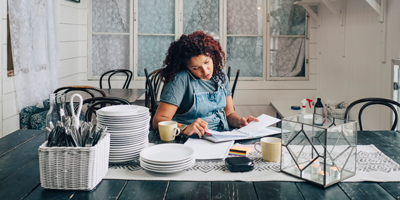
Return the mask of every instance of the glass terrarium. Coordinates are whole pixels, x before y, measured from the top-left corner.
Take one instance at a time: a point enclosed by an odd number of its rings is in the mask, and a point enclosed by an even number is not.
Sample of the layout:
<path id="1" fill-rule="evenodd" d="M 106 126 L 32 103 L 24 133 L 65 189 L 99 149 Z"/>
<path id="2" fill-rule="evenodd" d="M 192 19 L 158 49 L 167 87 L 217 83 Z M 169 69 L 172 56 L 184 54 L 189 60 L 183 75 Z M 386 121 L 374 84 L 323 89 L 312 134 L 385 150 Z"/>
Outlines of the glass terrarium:
<path id="1" fill-rule="evenodd" d="M 289 117 L 282 119 L 282 144 L 281 167 L 281 171 L 290 175 L 312 182 L 321 186 L 326 187 L 355 175 L 356 171 L 357 135 L 357 127 L 355 121 L 340 119 L 329 116 L 325 116 L 308 114 L 309 115 L 300 115 Z M 323 117 L 324 122 L 322 126 L 314 125 L 313 117 Z"/>

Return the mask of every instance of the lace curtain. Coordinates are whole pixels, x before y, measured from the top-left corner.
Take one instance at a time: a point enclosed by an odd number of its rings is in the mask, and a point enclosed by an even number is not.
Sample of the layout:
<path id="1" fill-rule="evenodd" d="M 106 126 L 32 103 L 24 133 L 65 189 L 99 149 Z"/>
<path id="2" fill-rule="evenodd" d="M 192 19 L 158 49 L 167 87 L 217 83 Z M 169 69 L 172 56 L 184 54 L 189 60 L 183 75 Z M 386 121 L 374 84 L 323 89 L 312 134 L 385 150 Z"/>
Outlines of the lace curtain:
<path id="1" fill-rule="evenodd" d="M 294 77 L 298 75 L 302 72 L 303 68 L 304 60 L 305 56 L 305 38 L 293 37 L 295 38 L 287 38 L 279 37 L 277 38 L 271 38 L 270 42 L 271 42 L 270 64 L 271 72 L 271 77 Z"/>
<path id="2" fill-rule="evenodd" d="M 18 106 L 20 110 L 28 106 L 32 106 L 43 107 L 43 100 L 48 99 L 49 95 L 58 87 L 58 61 L 57 34 L 56 30 L 57 24 L 57 1 L 49 0 L 8 0 L 10 23 L 10 29 L 12 50 L 14 69 L 14 81 Z"/>
<path id="3" fill-rule="evenodd" d="M 163 35 L 155 36 L 149 34 L 175 34 L 175 0 L 138 0 L 138 33 L 143 34 L 138 36 L 138 60 L 137 75 L 140 77 L 145 77 L 144 68 L 147 68 L 148 73 L 161 68 L 169 46 L 174 40 L 174 36 Z"/>
<path id="4" fill-rule="evenodd" d="M 188 34 L 198 30 L 205 31 L 211 35 L 219 35 L 219 1 L 211 0 L 184 0 L 183 3 L 183 33 Z"/>
<path id="5" fill-rule="evenodd" d="M 305 41 L 304 37 L 271 37 L 270 42 L 270 67 L 271 77 L 287 77 L 304 76 Z M 301 6 L 292 4 L 297 0 L 271 0 L 270 5 L 270 35 L 305 35 L 305 18 L 306 10 Z"/>
<path id="6" fill-rule="evenodd" d="M 227 36 L 227 66 L 231 66 L 234 75 L 239 68 L 240 70 L 240 77 L 262 77 L 263 71 L 263 37 L 257 36 L 263 34 L 263 19 L 264 21 L 262 4 L 263 0 L 231 0 L 227 2 L 227 34 L 238 35 L 250 35 L 245 37 L 235 36 Z"/>
<path id="7" fill-rule="evenodd" d="M 130 28 L 129 15 L 129 0 L 92 0 L 92 32 L 99 33 L 109 33 L 111 34 L 92 34 L 92 76 L 100 76 L 106 71 L 114 69 L 129 69 L 129 53 L 130 51 L 129 46 L 130 42 L 129 35 L 117 35 L 112 33 L 129 33 Z"/>

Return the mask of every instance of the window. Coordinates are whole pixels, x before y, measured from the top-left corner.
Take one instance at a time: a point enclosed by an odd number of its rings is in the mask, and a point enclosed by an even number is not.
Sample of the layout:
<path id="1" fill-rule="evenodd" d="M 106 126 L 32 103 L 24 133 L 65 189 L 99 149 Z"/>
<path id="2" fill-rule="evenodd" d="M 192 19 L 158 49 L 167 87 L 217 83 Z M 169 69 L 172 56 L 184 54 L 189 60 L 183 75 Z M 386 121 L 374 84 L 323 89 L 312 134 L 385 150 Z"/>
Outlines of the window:
<path id="1" fill-rule="evenodd" d="M 302 6 L 292 4 L 297 0 L 270 0 L 269 29 L 270 40 L 269 59 L 270 57 L 268 76 L 269 80 L 303 80 L 308 78 L 306 71 L 305 53 L 306 51 L 306 11 Z"/>
<path id="2" fill-rule="evenodd" d="M 88 79 L 98 78 L 104 72 L 111 69 L 121 68 L 134 70 L 134 80 L 144 80 L 144 67 L 150 72 L 161 67 L 170 43 L 179 38 L 182 34 L 186 34 L 199 30 L 203 30 L 221 42 L 222 48 L 226 51 L 227 65 L 234 71 L 241 69 L 240 80 L 308 80 L 305 58 L 307 46 L 305 41 L 306 37 L 306 17 L 304 8 L 294 5 L 294 0 L 157 0 L 116 0 L 110 1 L 92 0 L 90 5 L 89 22 L 89 70 Z M 283 68 L 291 73 L 281 73 Z"/>

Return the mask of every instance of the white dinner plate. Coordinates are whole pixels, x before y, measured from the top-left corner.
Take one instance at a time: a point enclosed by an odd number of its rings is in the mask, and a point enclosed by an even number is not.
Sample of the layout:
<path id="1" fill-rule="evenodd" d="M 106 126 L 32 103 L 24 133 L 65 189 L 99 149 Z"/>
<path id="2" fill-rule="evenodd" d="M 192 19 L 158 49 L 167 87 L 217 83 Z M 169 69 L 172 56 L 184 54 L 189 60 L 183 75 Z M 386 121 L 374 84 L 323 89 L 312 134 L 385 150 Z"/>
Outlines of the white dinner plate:
<path id="1" fill-rule="evenodd" d="M 140 157 L 140 160 L 147 163 L 148 164 L 156 166 L 166 166 L 177 165 L 181 164 L 186 163 L 194 159 L 194 155 L 192 156 L 191 156 L 185 159 L 180 161 L 166 162 L 155 162 L 148 160 L 144 159 L 146 158 Z"/>
<path id="2" fill-rule="evenodd" d="M 105 116 L 132 116 L 139 115 L 150 111 L 149 110 L 147 107 L 132 105 L 116 105 L 114 106 L 110 106 L 104 107 L 96 112 L 98 115 Z"/>
<path id="3" fill-rule="evenodd" d="M 166 168 L 162 168 L 156 167 L 149 165 L 148 165 L 144 163 L 140 163 L 140 164 L 142 167 L 146 167 L 146 168 L 158 171 L 168 172 L 172 170 L 173 171 L 178 170 L 182 170 L 192 167 L 194 165 L 195 161 L 191 161 L 193 162 L 186 163 L 185 165 L 179 166 L 173 166 Z"/>
<path id="4" fill-rule="evenodd" d="M 157 169 L 165 169 L 178 167 L 182 167 L 186 166 L 191 163 L 196 161 L 194 160 L 196 159 L 192 158 L 185 161 L 186 162 L 178 163 L 170 164 L 166 165 L 162 165 L 149 163 L 144 160 L 140 158 L 139 157 L 139 161 L 145 165 L 149 167 L 151 167 Z"/>
<path id="5" fill-rule="evenodd" d="M 139 149 L 142 149 L 148 146 L 148 141 L 143 141 L 143 142 L 135 144 L 123 145 L 110 145 L 110 152 L 118 152 L 131 151 Z"/>
<path id="6" fill-rule="evenodd" d="M 192 148 L 182 144 L 161 144 L 153 146 L 147 148 L 143 150 L 142 151 L 140 155 L 141 157 L 152 162 L 176 162 L 184 160 L 194 155 L 194 151 Z"/>
<path id="7" fill-rule="evenodd" d="M 146 166 L 142 165 L 142 163 L 140 164 L 143 169 L 154 172 L 159 173 L 175 173 L 188 169 L 193 166 L 195 162 L 194 162 L 192 163 L 190 164 L 192 165 L 188 165 L 188 166 L 184 168 L 172 169 L 165 170 L 161 170 L 150 168 Z"/>

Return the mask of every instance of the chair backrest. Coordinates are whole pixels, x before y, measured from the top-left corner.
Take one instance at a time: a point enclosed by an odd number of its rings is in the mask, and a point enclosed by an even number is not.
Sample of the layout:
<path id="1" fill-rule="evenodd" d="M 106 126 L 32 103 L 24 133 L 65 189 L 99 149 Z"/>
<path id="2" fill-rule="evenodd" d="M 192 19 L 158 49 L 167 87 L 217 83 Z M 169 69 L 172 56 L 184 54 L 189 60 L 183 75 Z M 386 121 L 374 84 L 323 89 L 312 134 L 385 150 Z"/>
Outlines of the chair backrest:
<path id="1" fill-rule="evenodd" d="M 365 103 L 360 109 L 359 111 L 358 118 L 360 129 L 362 132 L 363 130 L 361 118 L 363 112 L 366 107 L 373 105 L 383 105 L 389 107 L 394 113 L 395 117 L 391 130 L 395 130 L 398 122 L 398 115 L 397 110 L 393 105 L 400 107 L 400 103 L 390 99 L 380 98 L 362 98 L 364 99 L 360 99 L 353 102 L 347 107 L 345 112 L 344 119 L 347 119 L 349 115 L 351 108 L 358 104 L 363 103 Z"/>
<path id="2" fill-rule="evenodd" d="M 230 80 L 231 67 L 229 65 L 228 68 L 227 72 L 228 80 Z"/>
<path id="3" fill-rule="evenodd" d="M 111 88 L 111 83 L 110 81 L 112 76 L 118 73 L 121 73 L 126 75 L 127 76 L 125 82 L 123 86 L 123 89 L 128 89 L 130 83 L 132 79 L 133 75 L 132 71 L 125 69 L 113 69 L 115 70 L 110 70 L 102 74 L 100 78 L 100 89 L 103 89 L 102 84 L 102 80 L 105 75 L 110 74 L 108 77 L 108 87 Z"/>
<path id="4" fill-rule="evenodd" d="M 97 96 L 107 97 L 103 90 L 100 89 L 95 87 L 89 86 L 64 86 L 66 87 L 61 87 L 55 90 L 54 93 L 58 93 L 65 94 L 67 98 L 66 97 L 66 102 L 69 102 L 71 94 L 67 94 L 70 92 L 74 91 L 79 93 L 82 95 L 83 99 L 93 98 Z M 69 104 L 67 104 L 66 111 L 69 116 L 72 114 L 68 108 Z"/>
<path id="5" fill-rule="evenodd" d="M 240 72 L 240 70 L 237 70 L 234 82 L 231 90 L 232 94 L 232 99 L 233 99 L 236 86 Z M 230 77 L 231 67 L 228 67 L 228 75 L 227 73 L 228 77 L 228 81 L 230 81 Z"/>
<path id="6" fill-rule="evenodd" d="M 153 117 L 155 113 L 158 106 L 157 99 L 158 95 L 161 94 L 164 89 L 165 84 L 161 88 L 162 82 L 161 69 L 158 69 L 148 74 L 146 67 L 144 70 L 146 77 L 146 88 L 147 90 L 145 94 L 145 106 L 149 108 L 151 113 L 151 117 Z"/>
<path id="7" fill-rule="evenodd" d="M 95 87 L 89 86 L 64 86 L 66 87 L 61 87 L 55 90 L 54 93 L 59 93 L 66 94 L 72 91 L 80 91 L 89 94 L 92 98 L 97 96 L 94 94 L 99 93 L 101 96 L 106 97 L 106 95 L 103 90 L 100 89 Z"/>
<path id="8" fill-rule="evenodd" d="M 103 107 L 107 106 L 108 105 L 130 105 L 130 103 L 126 100 L 121 98 L 113 97 L 95 97 L 93 98 L 86 99 L 83 101 L 83 105 L 86 105 L 87 103 L 87 109 L 85 113 L 85 121 L 90 122 L 91 120 L 92 115 L 95 114 L 96 116 L 96 111 Z M 78 108 L 78 106 L 75 106 L 75 113 Z"/>

